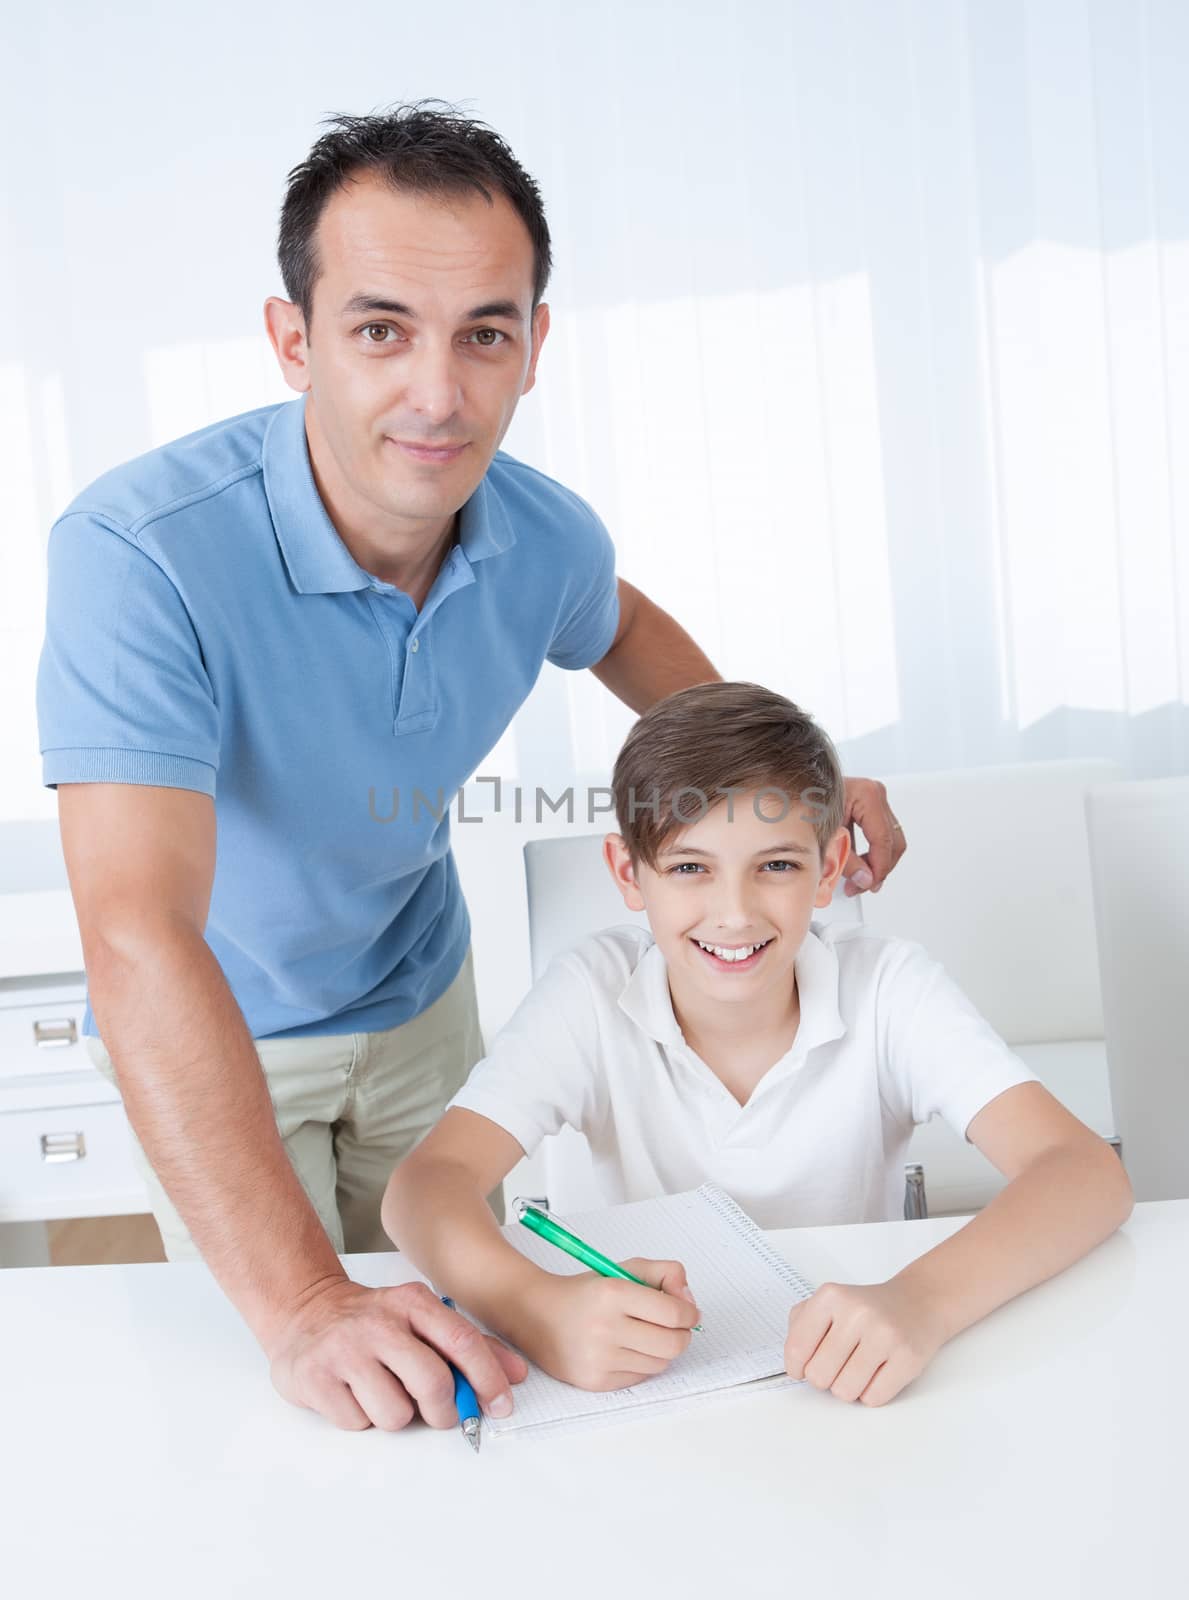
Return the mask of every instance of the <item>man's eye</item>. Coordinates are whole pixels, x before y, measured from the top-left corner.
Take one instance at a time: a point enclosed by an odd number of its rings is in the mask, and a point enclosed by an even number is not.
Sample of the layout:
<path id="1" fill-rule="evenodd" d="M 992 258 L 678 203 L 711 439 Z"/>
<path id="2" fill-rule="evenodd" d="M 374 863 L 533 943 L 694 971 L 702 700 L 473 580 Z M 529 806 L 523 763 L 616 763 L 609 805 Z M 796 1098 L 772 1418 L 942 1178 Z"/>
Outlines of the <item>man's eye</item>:
<path id="1" fill-rule="evenodd" d="M 500 343 L 505 342 L 507 337 L 502 331 L 491 328 L 482 328 L 474 332 L 470 337 L 485 348 L 494 348 Z"/>
<path id="2" fill-rule="evenodd" d="M 389 334 L 394 334 L 396 330 L 385 324 L 371 324 L 361 330 L 369 343 L 378 344 L 390 342 L 385 336 Z M 379 338 L 371 337 L 376 334 L 380 334 Z"/>

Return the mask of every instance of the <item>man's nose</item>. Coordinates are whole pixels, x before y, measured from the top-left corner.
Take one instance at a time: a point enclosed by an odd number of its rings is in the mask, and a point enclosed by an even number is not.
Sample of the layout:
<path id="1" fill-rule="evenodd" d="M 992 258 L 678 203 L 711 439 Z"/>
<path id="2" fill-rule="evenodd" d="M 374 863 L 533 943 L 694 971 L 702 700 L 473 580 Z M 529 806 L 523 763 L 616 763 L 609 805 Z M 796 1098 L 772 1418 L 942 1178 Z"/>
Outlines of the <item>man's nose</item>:
<path id="1" fill-rule="evenodd" d="M 410 411 L 425 421 L 440 426 L 461 410 L 462 394 L 456 363 L 458 359 L 454 351 L 426 343 L 423 347 L 410 353 L 403 364 L 406 381 L 405 399 Z"/>

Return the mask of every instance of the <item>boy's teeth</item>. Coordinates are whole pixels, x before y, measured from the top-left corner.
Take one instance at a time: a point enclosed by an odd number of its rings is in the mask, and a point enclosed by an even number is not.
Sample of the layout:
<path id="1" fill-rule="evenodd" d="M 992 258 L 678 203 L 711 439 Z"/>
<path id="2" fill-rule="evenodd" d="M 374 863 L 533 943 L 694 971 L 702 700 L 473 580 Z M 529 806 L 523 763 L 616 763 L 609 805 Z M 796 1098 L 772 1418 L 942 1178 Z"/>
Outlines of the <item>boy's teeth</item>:
<path id="1" fill-rule="evenodd" d="M 731 949 L 711 945 L 698 940 L 700 947 L 709 952 L 715 954 L 718 958 L 728 962 L 745 960 L 757 950 L 761 948 L 763 943 Z"/>

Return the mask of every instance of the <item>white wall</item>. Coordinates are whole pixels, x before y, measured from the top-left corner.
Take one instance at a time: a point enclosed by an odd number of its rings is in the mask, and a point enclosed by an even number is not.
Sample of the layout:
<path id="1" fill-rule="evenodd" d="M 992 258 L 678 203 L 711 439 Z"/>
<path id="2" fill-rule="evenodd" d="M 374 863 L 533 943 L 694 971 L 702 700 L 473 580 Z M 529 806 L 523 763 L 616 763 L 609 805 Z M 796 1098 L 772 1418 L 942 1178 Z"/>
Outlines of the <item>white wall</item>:
<path id="1" fill-rule="evenodd" d="M 39 782 L 31 689 L 41 624 L 43 542 L 54 513 L 93 475 L 171 435 L 285 394 L 262 337 L 260 303 L 279 287 L 272 246 L 282 183 L 328 113 L 432 94 L 463 102 L 502 131 L 543 186 L 555 234 L 554 333 L 507 447 L 574 486 L 600 509 L 617 539 L 623 573 L 676 613 L 728 675 L 759 678 L 801 700 L 832 729 L 850 771 L 881 773 L 1080 753 L 1112 756 L 1138 775 L 1189 771 L 1189 164 L 1189 9 L 1175 0 L 758 0 L 410 6 L 367 0 L 209 0 L 191 7 L 43 0 L 7 16 L 0 65 L 0 683 L 0 817 L 49 814 Z M 546 785 L 604 773 L 630 717 L 590 677 L 549 670 L 486 770 Z"/>

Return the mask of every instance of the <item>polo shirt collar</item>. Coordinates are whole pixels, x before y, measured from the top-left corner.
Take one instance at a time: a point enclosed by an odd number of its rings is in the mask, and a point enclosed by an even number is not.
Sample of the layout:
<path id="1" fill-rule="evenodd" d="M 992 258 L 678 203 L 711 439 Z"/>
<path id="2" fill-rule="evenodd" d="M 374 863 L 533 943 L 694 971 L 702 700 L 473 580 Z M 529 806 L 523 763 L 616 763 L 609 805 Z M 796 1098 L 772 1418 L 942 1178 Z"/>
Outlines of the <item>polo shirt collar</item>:
<path id="1" fill-rule="evenodd" d="M 279 406 L 266 431 L 262 448 L 263 483 L 275 531 L 293 586 L 300 593 L 339 593 L 366 589 L 372 578 L 356 563 L 334 527 L 314 481 L 305 432 L 305 396 Z M 506 510 L 485 476 L 460 512 L 459 544 L 469 564 L 503 552 L 517 541 Z"/>
<path id="2" fill-rule="evenodd" d="M 847 1032 L 839 1008 L 839 970 L 836 952 L 819 938 L 811 925 L 794 961 L 800 1005 L 800 1021 L 789 1059 L 800 1061 L 814 1047 L 840 1038 Z M 673 1011 L 665 960 L 658 944 L 651 943 L 619 996 L 618 1006 L 650 1037 L 665 1047 L 685 1048 L 685 1042 Z"/>
<path id="3" fill-rule="evenodd" d="M 353 559 L 334 527 L 316 487 L 309 458 L 305 430 L 305 396 L 279 406 L 266 431 L 262 447 L 263 482 L 274 528 L 293 586 L 300 593 L 340 593 L 368 588 L 371 579 Z"/>

